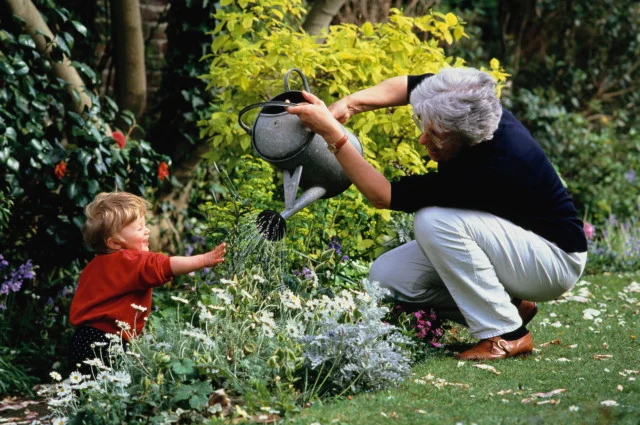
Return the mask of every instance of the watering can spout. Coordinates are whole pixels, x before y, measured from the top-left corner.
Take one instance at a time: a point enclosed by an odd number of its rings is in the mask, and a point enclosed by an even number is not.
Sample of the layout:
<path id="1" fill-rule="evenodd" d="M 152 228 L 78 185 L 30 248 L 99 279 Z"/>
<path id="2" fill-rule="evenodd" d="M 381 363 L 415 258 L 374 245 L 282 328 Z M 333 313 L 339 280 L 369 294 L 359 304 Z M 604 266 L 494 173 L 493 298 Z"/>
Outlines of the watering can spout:
<path id="1" fill-rule="evenodd" d="M 326 195 L 327 189 L 317 186 L 309 188 L 296 198 L 298 186 L 302 172 L 302 166 L 297 166 L 293 173 L 283 169 L 284 183 L 285 209 L 279 214 L 272 210 L 264 210 L 258 217 L 256 221 L 256 225 L 261 234 L 268 240 L 275 241 L 282 239 L 286 231 L 286 225 L 285 221 L 296 213 Z"/>

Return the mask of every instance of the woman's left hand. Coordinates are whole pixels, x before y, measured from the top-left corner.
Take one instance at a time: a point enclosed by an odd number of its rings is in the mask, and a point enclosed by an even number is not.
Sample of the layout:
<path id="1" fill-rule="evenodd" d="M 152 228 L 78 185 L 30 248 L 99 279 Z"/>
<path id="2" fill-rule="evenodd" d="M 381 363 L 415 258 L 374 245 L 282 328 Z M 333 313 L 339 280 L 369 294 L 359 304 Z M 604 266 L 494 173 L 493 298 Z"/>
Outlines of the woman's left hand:
<path id="1" fill-rule="evenodd" d="M 343 133 L 341 125 L 333 116 L 323 101 L 313 94 L 303 91 L 302 94 L 308 103 L 303 103 L 286 108 L 288 113 L 297 115 L 303 124 L 308 128 L 322 137 L 326 140 L 337 141 L 342 137 Z"/>

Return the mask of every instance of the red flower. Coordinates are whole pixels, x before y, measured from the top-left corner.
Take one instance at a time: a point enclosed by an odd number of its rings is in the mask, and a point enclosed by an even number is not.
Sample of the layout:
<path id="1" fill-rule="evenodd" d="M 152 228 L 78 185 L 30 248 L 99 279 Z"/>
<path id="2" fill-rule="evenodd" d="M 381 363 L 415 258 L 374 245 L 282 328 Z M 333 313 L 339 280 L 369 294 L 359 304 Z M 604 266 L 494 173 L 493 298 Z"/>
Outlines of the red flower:
<path id="1" fill-rule="evenodd" d="M 169 176 L 169 167 L 167 163 L 163 161 L 159 164 L 157 172 L 158 178 L 161 180 L 163 180 Z"/>
<path id="2" fill-rule="evenodd" d="M 121 149 L 125 148 L 126 142 L 126 138 L 123 133 L 119 131 L 115 131 L 112 133 L 112 137 L 116 142 L 120 148 Z"/>
<path id="3" fill-rule="evenodd" d="M 67 170 L 67 164 L 65 161 L 61 161 L 55 166 L 54 173 L 58 179 L 62 179 L 65 175 Z"/>

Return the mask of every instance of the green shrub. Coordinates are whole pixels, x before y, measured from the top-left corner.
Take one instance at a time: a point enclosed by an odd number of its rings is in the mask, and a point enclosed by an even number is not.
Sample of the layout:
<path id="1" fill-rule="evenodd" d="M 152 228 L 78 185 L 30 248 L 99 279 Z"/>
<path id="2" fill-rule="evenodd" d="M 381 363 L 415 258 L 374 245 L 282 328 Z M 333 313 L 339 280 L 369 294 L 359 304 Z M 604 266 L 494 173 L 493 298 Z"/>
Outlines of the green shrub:
<path id="1" fill-rule="evenodd" d="M 453 14 L 444 15 L 436 12 L 417 18 L 406 17 L 394 9 L 386 24 L 365 23 L 361 28 L 346 24 L 332 26 L 328 34 L 322 35 L 323 43 L 299 29 L 304 10 L 300 1 L 269 0 L 271 1 L 223 2 L 215 17 L 217 21 L 210 57 L 209 87 L 215 94 L 214 112 L 207 121 L 201 122 L 203 135 L 211 141 L 213 149 L 209 158 L 228 167 L 231 178 L 239 189 L 243 186 L 258 188 L 258 180 L 247 172 L 253 165 L 243 165 L 247 160 L 243 155 L 251 152 L 251 141 L 237 123 L 239 110 L 244 107 L 273 97 L 280 92 L 285 71 L 292 68 L 300 68 L 309 80 L 311 91 L 329 104 L 341 97 L 396 75 L 435 72 L 442 67 L 463 65 L 462 60 L 446 56 L 440 44 L 453 42 L 464 36 L 463 23 Z M 355 189 L 351 189 L 328 202 L 318 202 L 292 217 L 289 243 L 315 260 L 333 236 L 342 240 L 356 258 L 370 259 L 384 249 L 382 244 L 397 237 L 391 223 L 391 211 L 377 210 L 367 203 Z M 363 144 L 366 159 L 391 179 L 406 173 L 426 173 L 429 167 L 423 153 L 414 142 L 420 134 L 412 123 L 410 108 L 390 108 L 356 115 L 347 124 Z M 274 210 L 281 210 L 282 188 L 275 169 L 260 182 L 267 184 L 269 193 L 249 193 L 246 199 L 254 199 L 262 195 L 270 197 L 259 201 L 269 203 Z M 491 72 L 501 83 L 506 78 L 497 60 L 491 60 Z M 313 226 L 320 227 L 317 232 L 310 232 Z M 416 33 L 428 38 L 423 42 Z M 322 227 L 318 223 L 317 217 L 322 217 Z"/>
<path id="2" fill-rule="evenodd" d="M 580 211 L 589 216 L 598 224 L 603 224 L 611 214 L 623 220 L 637 216 L 637 212 L 640 205 L 640 195 L 636 173 L 640 168 L 640 134 L 634 129 L 628 130 L 614 122 L 602 119 L 598 122 L 590 122 L 579 113 L 569 112 L 559 104 L 560 97 L 551 90 L 538 89 L 531 91 L 522 89 L 508 103 L 521 112 L 520 116 L 554 163 L 559 169 Z"/>
<path id="3" fill-rule="evenodd" d="M 20 356 L 34 375 L 51 365 L 63 351 L 69 293 L 75 284 L 79 267 L 91 254 L 84 246 L 80 229 L 84 218 L 83 208 L 98 192 L 120 190 L 151 196 L 158 187 L 169 182 L 159 178 L 159 166 L 166 167 L 169 159 L 156 153 L 146 141 L 128 137 L 129 130 L 136 126 L 130 112 L 119 110 L 112 100 L 96 96 L 93 91 L 100 83 L 98 74 L 82 62 L 72 62 L 84 80 L 92 105 L 80 112 L 76 111 L 67 83 L 53 74 L 53 67 L 72 51 L 75 40 L 85 36 L 86 30 L 82 24 L 71 19 L 69 11 L 47 3 L 40 6 L 49 26 L 57 36 L 49 56 L 39 52 L 21 20 L 8 18 L 0 33 L 0 199 L 0 245 L 7 260 L 14 264 L 30 259 L 38 268 L 38 276 L 29 287 L 17 294 L 14 311 L 5 311 L 7 334 L 3 335 L 3 345 L 22 352 Z M 117 116 L 130 127 L 112 135 L 109 125 Z"/>

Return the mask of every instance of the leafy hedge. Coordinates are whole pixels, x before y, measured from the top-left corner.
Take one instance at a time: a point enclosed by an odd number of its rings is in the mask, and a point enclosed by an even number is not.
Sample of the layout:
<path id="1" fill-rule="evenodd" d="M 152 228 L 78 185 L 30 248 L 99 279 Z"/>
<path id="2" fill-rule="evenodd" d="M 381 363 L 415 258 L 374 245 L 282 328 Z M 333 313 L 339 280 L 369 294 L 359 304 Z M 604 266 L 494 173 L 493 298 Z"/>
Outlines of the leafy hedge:
<path id="1" fill-rule="evenodd" d="M 128 191 L 147 196 L 163 184 L 168 172 L 169 158 L 156 153 L 147 141 L 128 138 L 129 130 L 136 124 L 128 111 L 120 111 L 110 98 L 99 98 L 93 91 L 99 84 L 99 76 L 83 62 L 71 62 L 84 80 L 92 105 L 81 112 L 75 110 L 72 96 L 67 89 L 68 83 L 54 74 L 54 65 L 70 55 L 76 39 L 87 36 L 83 24 L 71 19 L 70 11 L 47 4 L 41 11 L 55 36 L 50 54 L 41 53 L 19 18 L 7 20 L 0 31 L 0 201 L 0 253 L 13 264 L 24 263 L 28 258 L 37 266 L 37 278 L 20 292 L 12 295 L 16 305 L 29 306 L 25 309 L 2 312 L 3 325 L 10 331 L 0 334 L 0 346 L 25 348 L 24 354 L 18 362 L 32 368 L 43 367 L 45 362 L 30 362 L 30 355 L 54 355 L 57 337 L 48 334 L 49 330 L 56 333 L 63 332 L 67 314 L 60 315 L 57 311 L 65 311 L 80 263 L 91 255 L 84 247 L 80 230 L 83 220 L 83 208 L 98 192 L 117 190 Z M 112 133 L 109 124 L 119 117 L 131 127 Z M 42 351 L 42 343 L 33 337 L 54 340 Z"/>

